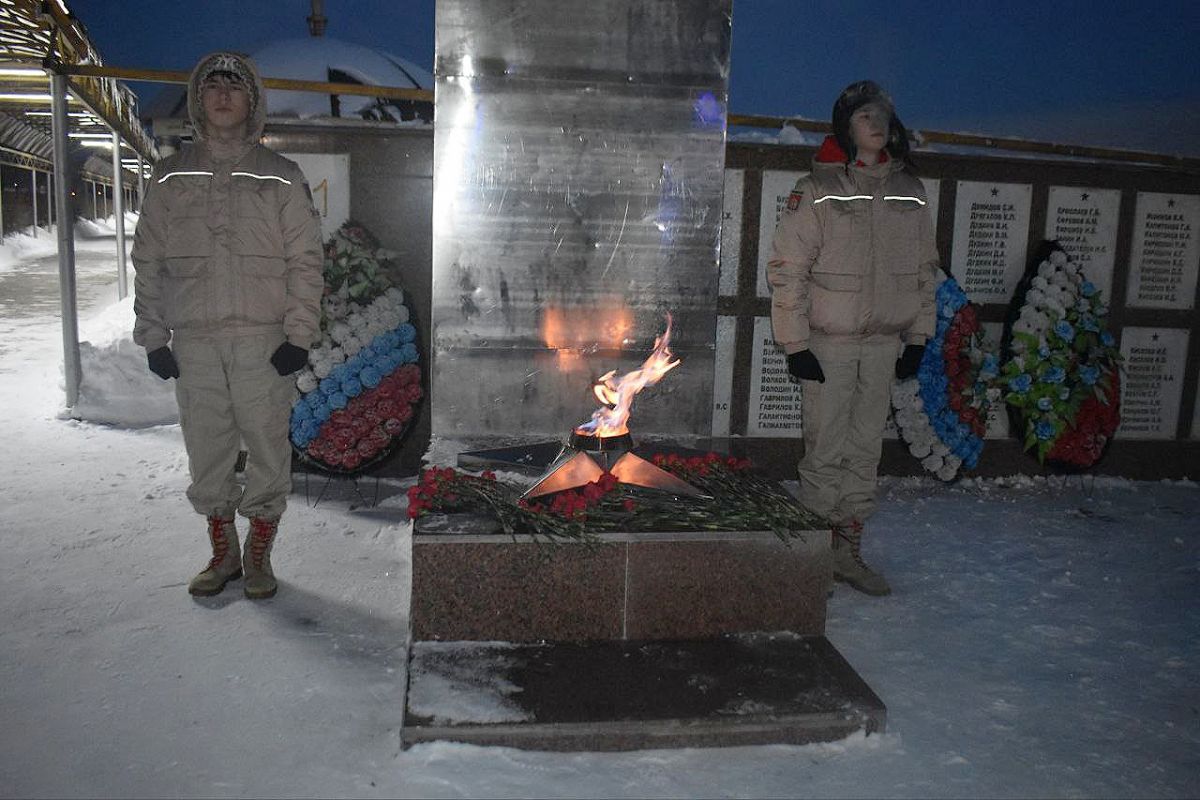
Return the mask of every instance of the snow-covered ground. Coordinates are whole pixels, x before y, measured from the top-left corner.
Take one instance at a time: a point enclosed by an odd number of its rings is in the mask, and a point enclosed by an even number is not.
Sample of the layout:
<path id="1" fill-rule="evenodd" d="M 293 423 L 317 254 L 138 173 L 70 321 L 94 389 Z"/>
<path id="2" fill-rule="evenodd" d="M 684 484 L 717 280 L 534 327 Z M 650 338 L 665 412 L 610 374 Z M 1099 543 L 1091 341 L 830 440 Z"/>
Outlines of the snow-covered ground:
<path id="1" fill-rule="evenodd" d="M 41 255 L 0 270 L 0 407 L 7 429 L 0 441 L 0 612 L 0 796 L 365 796 L 370 797 L 563 796 L 1194 797 L 1200 783 L 1200 492 L 1195 482 L 1138 483 L 1115 479 L 963 481 L 948 487 L 922 479 L 886 479 L 865 550 L 897 589 L 891 598 L 873 599 L 839 588 L 830 602 L 828 636 L 890 708 L 887 733 L 824 745 L 558 754 L 436 743 L 401 751 L 409 554 L 401 485 L 383 485 L 380 509 L 357 508 L 351 487 L 335 483 L 314 506 L 321 485 L 298 481 L 274 557 L 283 585 L 273 601 L 247 602 L 236 582 L 220 597 L 199 601 L 185 594 L 186 580 L 206 562 L 203 524 L 185 502 L 186 464 L 178 426 L 147 424 L 170 388 L 124 390 L 114 371 L 140 365 L 140 351 L 119 349 L 130 323 L 129 301 L 117 307 L 112 239 L 80 239 L 80 301 L 90 413 L 125 419 L 123 428 L 61 418 L 61 334 L 57 316 L 55 272 Z"/>

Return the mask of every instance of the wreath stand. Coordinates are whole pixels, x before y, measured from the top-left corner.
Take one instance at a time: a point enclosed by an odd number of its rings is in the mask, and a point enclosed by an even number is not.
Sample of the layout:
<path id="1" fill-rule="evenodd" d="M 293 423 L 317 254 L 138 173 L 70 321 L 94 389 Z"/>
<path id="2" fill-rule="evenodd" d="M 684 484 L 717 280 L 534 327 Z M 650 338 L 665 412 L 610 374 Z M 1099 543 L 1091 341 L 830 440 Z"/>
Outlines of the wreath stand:
<path id="1" fill-rule="evenodd" d="M 378 475 L 373 476 L 374 485 L 373 496 L 370 500 L 364 495 L 359 483 L 360 477 L 370 481 L 372 476 L 356 475 L 345 475 L 332 473 L 314 474 L 319 479 L 323 479 L 315 500 L 311 499 L 310 480 L 314 475 L 312 471 L 306 470 L 304 480 L 306 505 L 311 508 L 316 508 L 324 497 L 330 486 L 337 482 L 350 485 L 353 494 L 361 503 L 360 507 L 373 508 L 377 506 L 379 501 L 380 479 Z M 356 506 L 350 505 L 352 511 Z"/>

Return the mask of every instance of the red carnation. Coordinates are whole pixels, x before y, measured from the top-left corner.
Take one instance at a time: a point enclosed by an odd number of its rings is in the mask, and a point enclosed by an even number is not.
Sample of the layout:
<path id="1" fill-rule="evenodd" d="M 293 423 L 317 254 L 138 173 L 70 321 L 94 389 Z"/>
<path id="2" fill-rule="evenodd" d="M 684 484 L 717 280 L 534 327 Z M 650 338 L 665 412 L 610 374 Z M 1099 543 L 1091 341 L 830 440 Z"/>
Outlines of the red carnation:
<path id="1" fill-rule="evenodd" d="M 401 367 L 397 371 L 398 376 L 403 385 L 414 383 L 419 383 L 420 379 L 420 368 L 414 364 L 409 364 Z"/>

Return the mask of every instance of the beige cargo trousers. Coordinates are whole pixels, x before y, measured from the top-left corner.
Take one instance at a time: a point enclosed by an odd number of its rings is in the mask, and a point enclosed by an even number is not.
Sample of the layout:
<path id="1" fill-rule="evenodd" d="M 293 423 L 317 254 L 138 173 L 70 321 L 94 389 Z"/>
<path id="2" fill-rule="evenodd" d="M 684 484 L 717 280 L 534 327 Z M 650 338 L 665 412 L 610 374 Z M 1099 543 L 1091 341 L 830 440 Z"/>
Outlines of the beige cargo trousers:
<path id="1" fill-rule="evenodd" d="M 882 438 L 890 405 L 890 391 L 901 346 L 899 336 L 827 337 L 814 332 L 809 345 L 821 366 L 826 382 L 802 381 L 802 425 L 804 454 L 798 465 L 799 499 L 806 506 L 837 525 L 865 519 L 875 511 L 877 470 L 882 451 Z"/>
<path id="2" fill-rule="evenodd" d="M 246 517 L 277 519 L 282 515 L 291 486 L 291 448 L 289 440 L 289 415 L 295 389 L 295 376 L 280 376 L 269 358 L 286 339 L 281 325 L 276 333 L 197 335 L 177 331 L 171 345 L 180 370 L 175 389 L 192 482 L 186 494 L 198 514 L 232 519 L 236 510 Z M 243 440 L 248 451 L 244 490 L 235 479 L 235 463 Z"/>

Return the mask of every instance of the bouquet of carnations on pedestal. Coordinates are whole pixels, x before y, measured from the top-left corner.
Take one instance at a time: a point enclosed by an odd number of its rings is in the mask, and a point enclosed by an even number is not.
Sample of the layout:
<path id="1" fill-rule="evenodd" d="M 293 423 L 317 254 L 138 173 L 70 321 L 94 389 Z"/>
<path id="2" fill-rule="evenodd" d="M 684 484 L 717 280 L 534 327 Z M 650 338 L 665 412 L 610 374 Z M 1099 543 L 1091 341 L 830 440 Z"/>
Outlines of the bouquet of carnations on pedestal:
<path id="1" fill-rule="evenodd" d="M 290 424 L 290 437 L 297 454 L 307 463 L 330 472 L 353 474 L 376 464 L 389 456 L 410 426 L 423 394 L 415 327 L 409 322 L 409 311 L 389 269 L 390 254 L 361 226 L 348 221 L 331 238 L 325 248 L 325 292 L 322 302 L 322 341 L 310 351 L 309 364 L 296 376 L 300 396 L 294 401 Z"/>
<path id="2" fill-rule="evenodd" d="M 1006 351 L 1009 356 L 1002 369 L 1001 378 L 1016 430 L 1022 438 L 1025 449 L 1034 451 L 1040 461 L 1072 471 L 1090 468 L 1099 460 L 1118 425 L 1120 392 L 1119 369 L 1120 355 L 1112 335 L 1105 329 L 1107 311 L 1099 292 L 1055 241 L 1043 246 L 1044 258 L 1036 259 L 1019 286 L 1015 304 L 1020 310 L 1006 337 Z"/>
<path id="3" fill-rule="evenodd" d="M 920 460 L 926 470 L 945 481 L 953 480 L 962 468 L 973 468 L 977 463 L 983 448 L 987 417 L 991 404 L 1000 394 L 993 384 L 999 370 L 997 357 L 985 343 L 976 305 L 970 303 L 953 277 L 942 282 L 937 291 L 937 322 L 934 337 L 928 341 L 916 378 L 895 382 L 892 391 L 894 420 L 912 455 Z"/>

